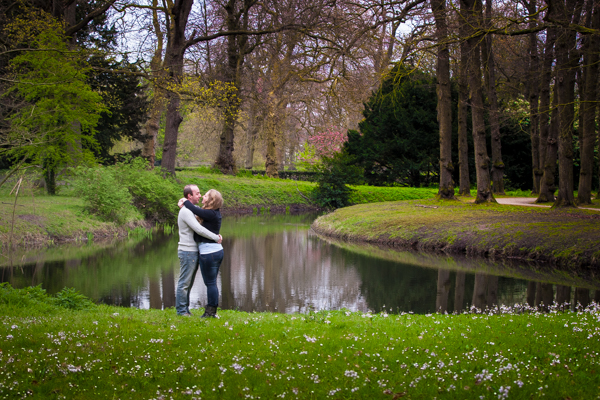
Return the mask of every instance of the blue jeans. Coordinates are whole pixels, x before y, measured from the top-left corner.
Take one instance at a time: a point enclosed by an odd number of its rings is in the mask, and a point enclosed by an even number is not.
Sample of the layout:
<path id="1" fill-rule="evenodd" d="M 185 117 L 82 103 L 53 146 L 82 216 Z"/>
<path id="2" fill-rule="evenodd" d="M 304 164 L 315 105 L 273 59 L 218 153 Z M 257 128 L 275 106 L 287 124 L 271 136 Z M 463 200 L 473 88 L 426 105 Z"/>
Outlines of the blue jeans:
<path id="1" fill-rule="evenodd" d="M 178 251 L 178 255 L 180 262 L 180 274 L 177 286 L 176 299 L 176 309 L 179 316 L 190 312 L 189 308 L 191 287 L 193 285 L 199 263 L 199 255 L 198 251 L 182 251 Z"/>
<path id="2" fill-rule="evenodd" d="M 224 251 L 221 250 L 216 252 L 207 254 L 200 254 L 200 268 L 203 279 L 207 289 L 207 305 L 213 307 L 217 307 L 218 305 L 219 293 L 217 285 L 217 277 L 224 255 Z"/>

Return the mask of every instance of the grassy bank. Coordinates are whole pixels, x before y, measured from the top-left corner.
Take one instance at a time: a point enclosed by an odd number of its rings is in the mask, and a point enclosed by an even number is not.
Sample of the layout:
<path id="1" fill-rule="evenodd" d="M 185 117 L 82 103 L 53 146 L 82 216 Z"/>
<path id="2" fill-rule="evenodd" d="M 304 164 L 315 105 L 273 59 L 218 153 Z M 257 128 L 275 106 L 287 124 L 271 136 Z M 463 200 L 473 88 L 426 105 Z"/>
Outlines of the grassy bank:
<path id="1" fill-rule="evenodd" d="M 91 305 L 70 293 L 58 294 L 59 300 L 47 297 L 39 288 L 16 290 L 3 285 L 0 289 L 0 398 L 135 399 L 220 399 L 224 398 L 375 399 L 448 399 L 513 398 L 592 399 L 597 397 L 600 383 L 600 310 L 597 306 L 575 313 L 554 311 L 546 314 L 522 309 L 504 309 L 495 314 L 476 313 L 458 315 L 364 314 L 345 310 L 291 315 L 221 311 L 219 319 L 203 320 L 196 315 L 189 318 L 176 316 L 174 310 L 143 310 Z M 66 308 L 86 307 L 79 311 Z"/>
<path id="2" fill-rule="evenodd" d="M 432 199 L 425 200 L 359 205 L 337 210 L 316 220 L 312 227 L 320 234 L 349 241 L 360 241 L 386 244 L 406 248 L 444 252 L 550 261 L 561 267 L 588 267 L 593 274 L 600 265 L 600 248 L 597 243 L 600 236 L 600 214 L 596 211 L 573 209 L 553 209 L 502 205 L 476 205 L 460 201 L 439 201 Z"/>
<path id="3" fill-rule="evenodd" d="M 128 231 L 140 226 L 148 227 L 141 212 L 133 213 L 126 223 L 118 224 L 105 220 L 85 209 L 85 203 L 74 190 L 70 181 L 64 181 L 58 196 L 47 196 L 42 190 L 33 188 L 32 184 L 23 184 L 15 207 L 15 196 L 9 194 L 15 182 L 6 183 L 0 190 L 0 247 L 6 249 L 9 242 L 17 246 L 36 246 L 68 242 L 85 242 L 93 240 L 119 238 L 127 235 Z M 178 171 L 177 180 L 182 183 L 174 185 L 172 197 L 176 199 L 182 196 L 182 191 L 185 184 L 197 184 L 202 192 L 214 187 L 223 194 L 225 200 L 224 215 L 242 212 L 292 212 L 317 209 L 310 199 L 315 187 L 314 183 L 308 182 L 256 177 L 234 177 L 212 172 L 206 169 Z M 436 189 L 388 188 L 357 186 L 351 200 L 356 204 L 384 201 L 428 198 L 435 195 Z M 177 222 L 171 218 L 171 225 Z"/>

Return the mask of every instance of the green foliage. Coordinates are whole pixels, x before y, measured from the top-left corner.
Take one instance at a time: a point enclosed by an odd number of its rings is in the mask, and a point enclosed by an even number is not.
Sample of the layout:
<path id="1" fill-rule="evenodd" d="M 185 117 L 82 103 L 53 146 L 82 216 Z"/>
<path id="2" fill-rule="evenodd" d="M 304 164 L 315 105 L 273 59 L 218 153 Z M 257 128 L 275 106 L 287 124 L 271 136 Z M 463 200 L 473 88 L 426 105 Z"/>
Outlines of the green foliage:
<path id="1" fill-rule="evenodd" d="M 9 117 L 11 126 L 8 139 L 11 146 L 6 149 L 13 159 L 26 158 L 30 163 L 41 166 L 48 183 L 47 187 L 50 194 L 55 194 L 54 178 L 59 168 L 67 164 L 74 165 L 91 162 L 94 158 L 90 150 L 96 146 L 96 142 L 92 136 L 101 112 L 105 110 L 101 96 L 86 83 L 88 69 L 79 53 L 69 51 L 64 37 L 59 30 L 47 29 L 38 34 L 29 44 L 31 48 L 39 51 L 25 51 L 12 59 L 10 63 L 16 83 L 7 91 L 9 95 L 21 97 L 25 104 Z"/>
<path id="2" fill-rule="evenodd" d="M 89 309 L 95 305 L 90 299 L 83 295 L 73 288 L 64 288 L 55 295 L 55 303 L 60 307 L 72 310 L 85 310 Z"/>
<path id="3" fill-rule="evenodd" d="M 439 133 L 437 121 L 437 98 L 434 78 L 420 71 L 409 71 L 405 66 L 398 64 L 384 81 L 378 91 L 373 94 L 365 106 L 364 114 L 365 118 L 359 125 L 359 131 L 348 131 L 348 141 L 345 146 L 345 151 L 356 157 L 358 164 L 364 168 L 366 181 L 373 185 L 387 185 L 397 183 L 417 187 L 422 184 L 422 175 L 431 172 L 435 173 L 438 169 L 439 147 Z"/>
<path id="4" fill-rule="evenodd" d="M 129 162 L 116 163 L 115 167 L 122 179 L 123 185 L 127 187 L 133 198 L 133 204 L 147 219 L 159 223 L 174 222 L 178 213 L 177 200 L 183 196 L 183 189 L 182 185 L 176 182 L 170 175 L 164 176 L 160 169 L 149 170 L 147 160 L 140 158 L 136 158 Z"/>
<path id="5" fill-rule="evenodd" d="M 97 157 L 107 163 L 114 163 L 114 157 L 108 153 L 117 141 L 123 139 L 145 141 L 147 136 L 141 133 L 141 126 L 147 119 L 148 102 L 144 85 L 140 85 L 140 79 L 134 74 L 139 71 L 137 67 L 124 61 L 119 62 L 99 56 L 95 56 L 89 59 L 89 64 L 96 68 L 90 72 L 88 82 L 93 90 L 101 94 L 103 101 L 107 108 L 101 115 L 93 135 L 98 145 L 92 149 Z"/>
<path id="6" fill-rule="evenodd" d="M 147 161 L 141 158 L 137 158 L 126 162 L 118 163 L 113 166 L 80 167 L 74 170 L 75 179 L 74 184 L 77 191 L 86 201 L 86 206 L 89 211 L 111 221 L 122 223 L 132 218 L 135 214 L 136 208 L 146 219 L 160 223 L 171 222 L 175 220 L 177 212 L 177 201 L 180 197 L 181 187 L 170 177 L 162 177 L 160 170 L 147 170 Z"/>
<path id="7" fill-rule="evenodd" d="M 85 201 L 85 208 L 92 213 L 97 215 L 107 221 L 113 221 L 119 223 L 123 223 L 135 215 L 135 210 L 132 204 L 132 196 L 127 187 L 122 184 L 121 177 L 118 170 L 112 167 L 105 168 L 97 166 L 95 167 L 80 167 L 73 169 L 74 178 L 73 183 L 75 190 Z"/>
<path id="8" fill-rule="evenodd" d="M 252 178 L 253 177 L 252 170 L 240 169 L 236 172 L 235 176 L 238 177 Z"/>
<path id="9" fill-rule="evenodd" d="M 355 191 L 348 186 L 348 184 L 359 183 L 362 175 L 362 169 L 352 164 L 353 159 L 344 153 L 337 153 L 330 157 L 323 157 L 322 162 L 317 166 L 318 170 L 317 185 L 313 193 L 314 200 L 320 207 L 329 208 L 337 208 L 344 207 L 350 204 L 350 196 Z"/>

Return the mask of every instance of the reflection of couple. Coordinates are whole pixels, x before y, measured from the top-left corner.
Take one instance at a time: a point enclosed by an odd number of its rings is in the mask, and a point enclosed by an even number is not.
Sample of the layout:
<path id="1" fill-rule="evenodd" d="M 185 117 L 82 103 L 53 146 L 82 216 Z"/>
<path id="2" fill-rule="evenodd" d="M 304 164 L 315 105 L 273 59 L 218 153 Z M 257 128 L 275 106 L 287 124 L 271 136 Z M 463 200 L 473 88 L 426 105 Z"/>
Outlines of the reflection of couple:
<path id="1" fill-rule="evenodd" d="M 176 309 L 178 315 L 191 316 L 189 308 L 191 289 L 199 266 L 205 284 L 207 288 L 207 303 L 203 317 L 216 317 L 219 293 L 216 282 L 220 266 L 224 255 L 223 248 L 221 244 L 222 238 L 219 234 L 221 223 L 220 209 L 223 203 L 222 195 L 214 189 L 209 190 L 205 195 L 201 196 L 198 187 L 194 185 L 187 185 L 184 189 L 184 198 L 180 200 L 178 205 L 181 209 L 178 216 L 179 237 L 178 252 L 180 263 L 180 273 L 176 296 Z M 202 197 L 202 208 L 196 206 Z"/>

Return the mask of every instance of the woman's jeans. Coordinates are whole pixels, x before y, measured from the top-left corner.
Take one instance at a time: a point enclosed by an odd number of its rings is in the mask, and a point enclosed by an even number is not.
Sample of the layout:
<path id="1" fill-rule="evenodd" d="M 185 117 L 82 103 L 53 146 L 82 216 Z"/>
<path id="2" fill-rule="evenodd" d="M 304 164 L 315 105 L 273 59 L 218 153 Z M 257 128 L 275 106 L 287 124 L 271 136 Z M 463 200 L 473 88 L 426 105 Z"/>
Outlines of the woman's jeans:
<path id="1" fill-rule="evenodd" d="M 223 249 L 216 252 L 207 254 L 200 254 L 200 268 L 203 279 L 207 289 L 207 305 L 213 307 L 217 307 L 218 305 L 219 293 L 217 285 L 217 277 L 224 254 Z"/>
<path id="2" fill-rule="evenodd" d="M 177 286 L 176 299 L 176 309 L 178 315 L 183 315 L 190 312 L 189 308 L 191 287 L 193 285 L 198 267 L 199 259 L 199 255 L 198 251 L 182 251 L 178 251 L 178 255 L 180 262 L 180 274 Z"/>

